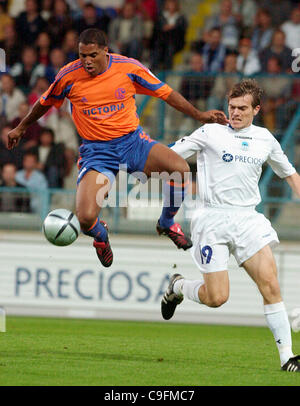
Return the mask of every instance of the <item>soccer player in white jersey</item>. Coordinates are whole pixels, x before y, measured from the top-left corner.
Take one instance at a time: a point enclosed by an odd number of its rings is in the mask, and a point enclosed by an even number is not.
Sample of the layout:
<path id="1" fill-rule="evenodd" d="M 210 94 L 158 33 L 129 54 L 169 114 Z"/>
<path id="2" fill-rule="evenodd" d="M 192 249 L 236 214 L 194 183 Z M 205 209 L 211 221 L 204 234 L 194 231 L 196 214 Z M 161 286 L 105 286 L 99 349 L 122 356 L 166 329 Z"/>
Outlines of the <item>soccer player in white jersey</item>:
<path id="1" fill-rule="evenodd" d="M 262 170 L 262 166 L 266 161 L 279 177 L 285 179 L 296 194 L 300 197 L 300 177 L 282 150 L 280 144 L 267 129 L 251 124 L 260 109 L 261 90 L 253 79 L 245 79 L 232 88 L 228 97 L 229 125 L 205 124 L 190 135 L 179 140 L 171 148 L 185 159 L 197 152 L 198 188 L 202 207 L 196 211 L 191 222 L 192 243 L 191 254 L 202 275 L 200 280 L 188 280 L 179 274 L 174 274 L 161 302 L 162 317 L 167 320 L 172 317 L 178 304 L 185 298 L 210 307 L 219 307 L 227 301 L 229 294 L 228 261 L 232 253 L 238 264 L 243 267 L 256 284 L 263 298 L 265 317 L 268 325 L 273 334 L 280 356 L 281 369 L 285 371 L 300 372 L 300 356 L 295 356 L 292 351 L 291 331 L 287 313 L 281 296 L 275 260 L 271 248 L 279 242 L 277 234 L 266 217 L 256 211 L 255 206 L 261 201 L 258 185 Z"/>

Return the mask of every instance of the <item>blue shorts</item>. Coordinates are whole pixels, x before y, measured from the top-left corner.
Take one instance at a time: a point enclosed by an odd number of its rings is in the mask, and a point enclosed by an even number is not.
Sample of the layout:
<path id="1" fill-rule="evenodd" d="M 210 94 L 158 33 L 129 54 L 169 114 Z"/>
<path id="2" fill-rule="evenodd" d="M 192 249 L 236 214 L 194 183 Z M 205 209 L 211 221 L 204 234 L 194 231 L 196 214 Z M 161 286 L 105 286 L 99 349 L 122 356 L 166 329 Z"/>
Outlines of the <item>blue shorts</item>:
<path id="1" fill-rule="evenodd" d="M 120 169 L 125 168 L 128 173 L 139 172 L 143 172 L 144 167 L 150 150 L 158 142 L 151 139 L 143 130 L 139 125 L 136 130 L 126 135 L 107 141 L 97 141 L 83 140 L 83 142 L 79 148 L 79 153 L 78 166 L 79 170 L 77 184 L 77 186 L 83 177 L 88 171 L 93 170 L 105 174 L 112 183 Z"/>

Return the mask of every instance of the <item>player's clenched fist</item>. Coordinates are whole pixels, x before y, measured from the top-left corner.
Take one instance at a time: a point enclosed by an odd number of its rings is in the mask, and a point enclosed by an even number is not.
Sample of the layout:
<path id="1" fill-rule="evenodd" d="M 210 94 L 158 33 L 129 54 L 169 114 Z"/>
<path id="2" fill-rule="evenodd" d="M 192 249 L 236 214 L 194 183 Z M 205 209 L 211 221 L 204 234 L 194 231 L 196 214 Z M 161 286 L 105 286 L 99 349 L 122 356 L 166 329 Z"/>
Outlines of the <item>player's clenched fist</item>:
<path id="1" fill-rule="evenodd" d="M 19 144 L 21 138 L 24 132 L 25 131 L 17 127 L 15 129 L 11 130 L 8 134 L 8 141 L 7 148 L 10 149 L 14 148 L 15 147 Z"/>

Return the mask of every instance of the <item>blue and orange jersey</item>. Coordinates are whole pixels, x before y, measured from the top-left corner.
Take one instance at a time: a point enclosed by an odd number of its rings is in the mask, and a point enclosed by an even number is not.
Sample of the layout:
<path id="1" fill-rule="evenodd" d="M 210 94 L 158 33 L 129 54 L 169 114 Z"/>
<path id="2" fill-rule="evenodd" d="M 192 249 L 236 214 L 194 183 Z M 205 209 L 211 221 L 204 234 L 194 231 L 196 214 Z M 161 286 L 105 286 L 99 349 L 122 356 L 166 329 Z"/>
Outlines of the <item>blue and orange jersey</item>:
<path id="1" fill-rule="evenodd" d="M 116 54 L 108 54 L 109 62 L 106 71 L 92 78 L 84 69 L 80 59 L 70 63 L 63 67 L 57 75 L 54 81 L 45 93 L 41 96 L 40 101 L 41 105 L 53 105 L 59 108 L 66 97 L 70 100 L 72 108 L 72 116 L 78 132 L 83 139 L 92 140 L 108 140 L 125 135 L 135 130 L 139 124 L 139 118 L 136 111 L 135 94 L 146 94 L 166 100 L 172 91 L 169 86 L 156 77 L 142 64 L 137 60 Z"/>

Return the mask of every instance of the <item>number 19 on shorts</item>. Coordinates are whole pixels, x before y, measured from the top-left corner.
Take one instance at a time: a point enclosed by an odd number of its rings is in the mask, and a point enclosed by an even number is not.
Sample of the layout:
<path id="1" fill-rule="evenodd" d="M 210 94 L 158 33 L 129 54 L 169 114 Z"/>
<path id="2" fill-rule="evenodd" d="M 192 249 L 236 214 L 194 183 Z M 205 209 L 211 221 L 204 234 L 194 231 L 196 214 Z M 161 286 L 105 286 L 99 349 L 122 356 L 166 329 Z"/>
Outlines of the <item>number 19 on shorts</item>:
<path id="1" fill-rule="evenodd" d="M 211 260 L 213 251 L 212 252 L 212 248 L 208 245 L 203 246 L 199 245 L 201 261 L 202 264 L 209 264 Z"/>

